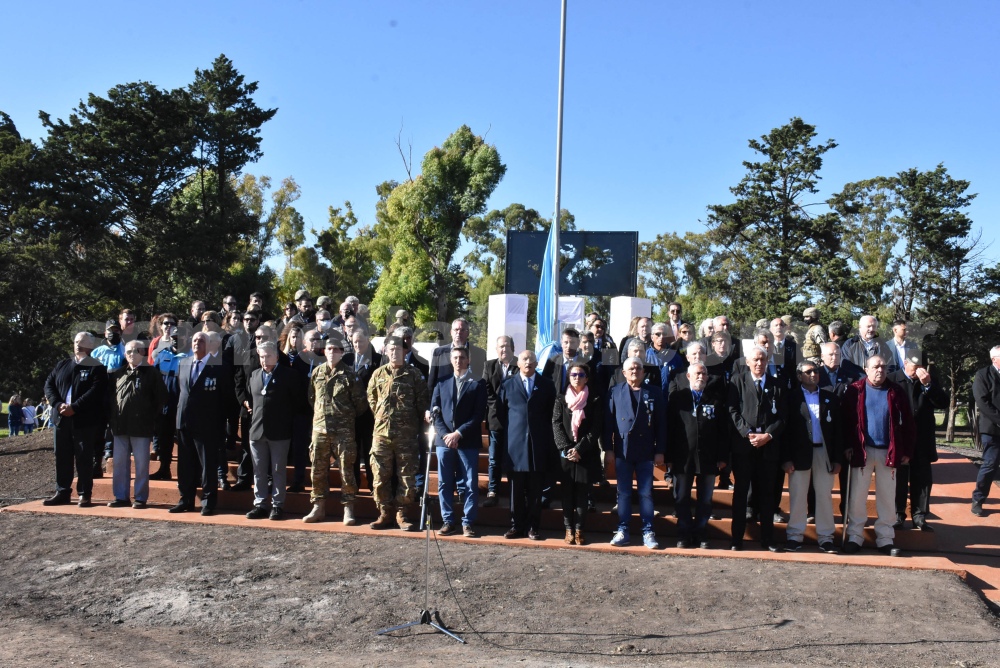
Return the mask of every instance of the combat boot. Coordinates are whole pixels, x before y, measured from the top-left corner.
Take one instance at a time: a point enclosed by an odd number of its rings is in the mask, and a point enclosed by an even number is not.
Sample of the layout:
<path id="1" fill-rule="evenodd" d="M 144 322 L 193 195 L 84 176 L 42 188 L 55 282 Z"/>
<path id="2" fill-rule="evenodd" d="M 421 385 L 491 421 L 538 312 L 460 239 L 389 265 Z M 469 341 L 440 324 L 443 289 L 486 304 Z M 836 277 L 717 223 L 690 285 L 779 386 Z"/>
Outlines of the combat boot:
<path id="1" fill-rule="evenodd" d="M 409 519 L 406 508 L 402 507 L 397 510 L 396 520 L 400 529 L 404 531 L 412 531 L 415 527 L 414 523 Z"/>
<path id="2" fill-rule="evenodd" d="M 356 523 L 356 519 L 354 513 L 354 506 L 353 502 L 343 504 L 343 524 L 347 526 L 354 526 Z"/>
<path id="3" fill-rule="evenodd" d="M 312 510 L 303 519 L 303 523 L 316 523 L 322 521 L 326 517 L 325 506 L 325 501 L 321 501 L 313 504 Z"/>
<path id="4" fill-rule="evenodd" d="M 380 508 L 380 514 L 378 519 L 374 522 L 370 524 L 370 529 L 379 530 L 392 528 L 395 524 L 392 518 L 391 512 L 391 508 Z"/>

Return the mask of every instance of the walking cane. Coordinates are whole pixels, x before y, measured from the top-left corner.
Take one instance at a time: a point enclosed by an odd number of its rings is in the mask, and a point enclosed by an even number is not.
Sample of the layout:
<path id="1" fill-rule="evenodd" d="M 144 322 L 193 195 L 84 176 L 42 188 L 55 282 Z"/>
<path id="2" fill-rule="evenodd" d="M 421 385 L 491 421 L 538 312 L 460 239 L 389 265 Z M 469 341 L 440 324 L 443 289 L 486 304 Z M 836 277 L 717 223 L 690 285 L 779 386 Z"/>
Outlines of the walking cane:
<path id="1" fill-rule="evenodd" d="M 850 508 L 851 498 L 850 489 L 851 491 L 851 463 L 849 460 L 846 465 L 848 466 L 847 472 L 846 501 L 844 505 L 844 510 L 842 518 L 843 522 L 842 537 L 841 547 L 843 548 L 847 542 L 847 537 L 848 517 Z"/>

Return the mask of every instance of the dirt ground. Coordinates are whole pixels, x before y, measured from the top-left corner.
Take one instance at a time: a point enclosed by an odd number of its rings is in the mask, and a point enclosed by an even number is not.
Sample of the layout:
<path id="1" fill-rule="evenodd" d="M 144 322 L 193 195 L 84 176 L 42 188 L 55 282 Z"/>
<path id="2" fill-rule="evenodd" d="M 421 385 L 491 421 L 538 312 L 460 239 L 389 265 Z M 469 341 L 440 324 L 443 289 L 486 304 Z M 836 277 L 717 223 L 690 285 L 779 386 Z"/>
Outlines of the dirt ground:
<path id="1" fill-rule="evenodd" d="M 357 665 L 470 665 L 569 666 L 722 665 L 1000 666 L 1000 625 L 977 595 L 952 575 L 933 572 L 769 562 L 479 546 L 449 542 L 432 548 L 430 604 L 469 643 L 463 646 L 426 626 L 377 637 L 374 631 L 417 618 L 423 604 L 424 543 L 385 536 L 364 536 L 1 512 L 0 531 L 0 666 L 100 665 L 105 666 L 241 665 L 308 666 L 350 661 Z M 0 504 L 50 494 L 54 472 L 50 433 L 0 442 Z"/>

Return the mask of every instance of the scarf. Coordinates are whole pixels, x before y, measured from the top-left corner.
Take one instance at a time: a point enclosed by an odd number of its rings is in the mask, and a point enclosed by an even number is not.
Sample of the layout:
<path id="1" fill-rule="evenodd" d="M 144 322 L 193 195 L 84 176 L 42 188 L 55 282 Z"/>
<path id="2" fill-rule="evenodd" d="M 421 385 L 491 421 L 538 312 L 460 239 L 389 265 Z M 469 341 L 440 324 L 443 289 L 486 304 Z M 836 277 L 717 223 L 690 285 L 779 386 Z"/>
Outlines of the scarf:
<path id="1" fill-rule="evenodd" d="M 572 412 L 572 423 L 573 440 L 577 442 L 579 428 L 586 416 L 584 410 L 589 398 L 589 387 L 585 386 L 581 392 L 576 393 L 571 386 L 567 386 L 565 398 L 568 407 Z"/>

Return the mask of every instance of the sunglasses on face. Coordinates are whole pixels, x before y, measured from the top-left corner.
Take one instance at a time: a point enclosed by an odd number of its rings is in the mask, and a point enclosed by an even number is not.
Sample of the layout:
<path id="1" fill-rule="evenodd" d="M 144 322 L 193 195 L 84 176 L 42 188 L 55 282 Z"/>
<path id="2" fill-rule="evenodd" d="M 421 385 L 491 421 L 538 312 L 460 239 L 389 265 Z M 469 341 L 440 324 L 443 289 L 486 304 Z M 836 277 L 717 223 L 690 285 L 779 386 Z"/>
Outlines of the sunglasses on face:
<path id="1" fill-rule="evenodd" d="M 573 372 L 569 374 L 570 379 L 571 378 L 587 378 L 587 374 L 583 372 Z"/>
<path id="2" fill-rule="evenodd" d="M 161 324 L 161 326 L 173 327 L 177 326 L 178 323 L 174 321 L 166 321 Z"/>

